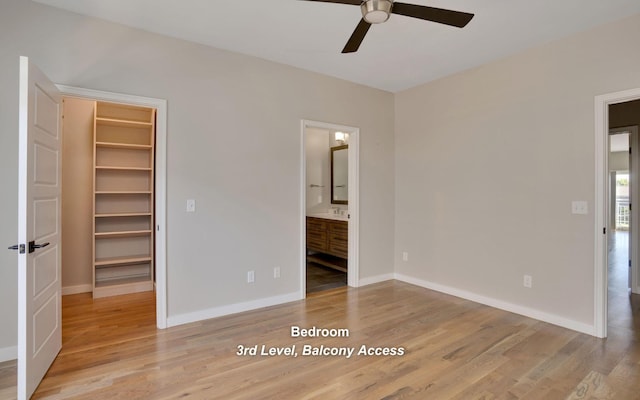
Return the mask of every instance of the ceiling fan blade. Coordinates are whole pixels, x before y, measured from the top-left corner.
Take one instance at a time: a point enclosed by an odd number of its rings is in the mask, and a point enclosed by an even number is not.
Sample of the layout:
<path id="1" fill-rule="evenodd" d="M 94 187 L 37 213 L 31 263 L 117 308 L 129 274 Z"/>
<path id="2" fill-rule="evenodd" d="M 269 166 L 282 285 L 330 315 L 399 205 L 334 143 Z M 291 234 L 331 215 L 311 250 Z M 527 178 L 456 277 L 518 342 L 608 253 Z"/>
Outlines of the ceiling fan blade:
<path id="1" fill-rule="evenodd" d="M 302 0 L 305 1 L 311 1 L 320 2 L 333 3 L 346 4 L 353 5 L 357 5 L 359 6 L 362 2 L 362 0 Z"/>
<path id="2" fill-rule="evenodd" d="M 392 8 L 392 13 L 439 23 L 461 28 L 467 25 L 474 16 L 474 14 L 418 5 L 394 2 Z"/>
<path id="3" fill-rule="evenodd" d="M 357 51 L 361 44 L 371 25 L 371 24 L 367 22 L 362 18 L 341 53 L 352 53 Z"/>

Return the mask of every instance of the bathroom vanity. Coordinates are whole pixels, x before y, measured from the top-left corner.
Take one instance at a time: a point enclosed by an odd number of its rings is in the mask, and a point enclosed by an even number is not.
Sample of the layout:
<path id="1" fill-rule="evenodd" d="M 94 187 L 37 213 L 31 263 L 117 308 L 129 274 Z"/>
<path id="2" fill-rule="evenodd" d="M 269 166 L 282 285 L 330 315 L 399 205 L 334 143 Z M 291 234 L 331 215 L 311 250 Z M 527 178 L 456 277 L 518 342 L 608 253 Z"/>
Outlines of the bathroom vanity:
<path id="1" fill-rule="evenodd" d="M 313 214 L 306 217 L 306 228 L 307 260 L 313 262 L 347 273 L 348 245 L 348 221 L 346 216 L 330 214 Z"/>

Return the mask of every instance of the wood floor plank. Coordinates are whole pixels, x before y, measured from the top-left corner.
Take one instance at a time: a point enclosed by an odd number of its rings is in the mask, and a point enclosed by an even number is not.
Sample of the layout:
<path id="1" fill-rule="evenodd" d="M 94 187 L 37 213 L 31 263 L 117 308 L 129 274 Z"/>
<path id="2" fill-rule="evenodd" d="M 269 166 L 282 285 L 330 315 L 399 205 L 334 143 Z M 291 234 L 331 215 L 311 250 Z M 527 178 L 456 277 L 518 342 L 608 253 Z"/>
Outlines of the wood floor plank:
<path id="1" fill-rule="evenodd" d="M 632 330 L 626 327 L 612 329 L 610 338 L 602 340 L 503 311 L 396 281 L 391 281 L 356 289 L 343 288 L 312 294 L 306 300 L 156 331 L 153 293 L 147 293 L 93 300 L 90 295 L 64 296 L 63 349 L 34 395 L 33 399 L 253 399 L 479 399 L 523 400 L 546 399 L 637 399 L 640 392 L 640 346 Z M 404 347 L 404 356 L 300 356 L 304 345 L 332 347 Z M 290 337 L 293 324 L 303 327 L 348 328 L 350 337 Z M 281 348 L 295 345 L 299 356 L 237 356 L 238 345 Z M 0 363 L 0 399 L 15 398 L 15 363 Z"/>

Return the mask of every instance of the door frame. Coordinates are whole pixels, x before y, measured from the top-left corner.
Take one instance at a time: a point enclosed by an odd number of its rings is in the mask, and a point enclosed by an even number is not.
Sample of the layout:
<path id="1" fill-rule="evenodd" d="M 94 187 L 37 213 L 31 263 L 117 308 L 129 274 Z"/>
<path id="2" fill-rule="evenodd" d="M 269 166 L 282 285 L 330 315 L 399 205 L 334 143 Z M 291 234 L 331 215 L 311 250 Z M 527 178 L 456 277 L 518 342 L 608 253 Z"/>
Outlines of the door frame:
<path id="1" fill-rule="evenodd" d="M 300 186 L 300 292 L 300 299 L 306 298 L 306 151 L 305 147 L 306 141 L 306 128 L 314 128 L 341 131 L 349 134 L 348 164 L 348 208 L 349 212 L 348 229 L 348 247 L 347 282 L 349 287 L 359 287 L 359 136 L 360 130 L 356 127 L 302 119 L 301 124 L 301 163 Z"/>
<path id="2" fill-rule="evenodd" d="M 609 179 L 608 163 L 609 141 L 609 106 L 640 99 L 640 88 L 627 90 L 595 96 L 594 103 L 595 113 L 595 165 L 594 234 L 594 335 L 601 338 L 607 337 L 608 277 L 607 269 L 608 261 L 608 233 L 606 229 L 608 225 L 609 213 L 608 185 Z"/>
<path id="3" fill-rule="evenodd" d="M 113 102 L 155 108 L 156 114 L 155 177 L 155 241 L 156 311 L 156 324 L 158 329 L 167 329 L 167 273 L 166 248 L 167 226 L 166 221 L 167 209 L 166 205 L 167 191 L 167 171 L 166 166 L 167 144 L 167 100 L 89 89 L 57 84 L 58 88 L 63 96 L 71 96 L 93 100 Z"/>

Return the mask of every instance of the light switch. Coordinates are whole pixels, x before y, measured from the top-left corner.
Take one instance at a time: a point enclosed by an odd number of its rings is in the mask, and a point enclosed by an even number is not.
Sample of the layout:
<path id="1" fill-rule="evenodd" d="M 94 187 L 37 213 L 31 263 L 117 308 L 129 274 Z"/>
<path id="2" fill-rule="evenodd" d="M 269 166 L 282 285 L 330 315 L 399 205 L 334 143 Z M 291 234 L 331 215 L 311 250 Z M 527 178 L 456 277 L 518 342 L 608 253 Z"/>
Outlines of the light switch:
<path id="1" fill-rule="evenodd" d="M 193 199 L 188 199 L 187 202 L 186 207 L 186 211 L 189 212 L 195 212 L 195 200 Z"/>
<path id="2" fill-rule="evenodd" d="M 588 206 L 586 201 L 573 201 L 572 204 L 572 213 L 575 214 L 588 214 Z"/>

